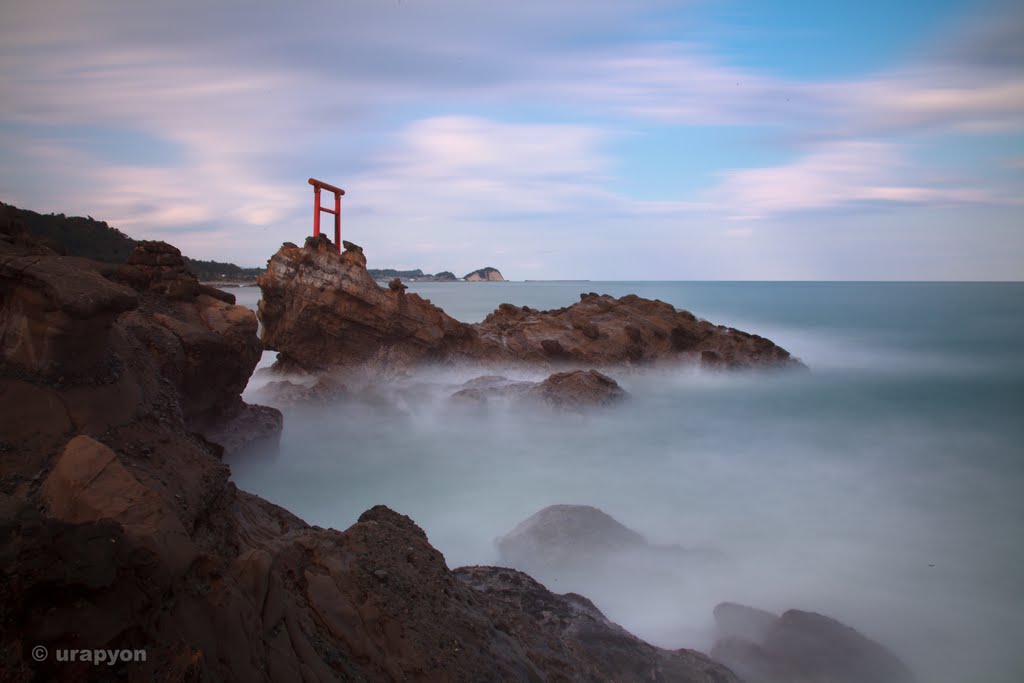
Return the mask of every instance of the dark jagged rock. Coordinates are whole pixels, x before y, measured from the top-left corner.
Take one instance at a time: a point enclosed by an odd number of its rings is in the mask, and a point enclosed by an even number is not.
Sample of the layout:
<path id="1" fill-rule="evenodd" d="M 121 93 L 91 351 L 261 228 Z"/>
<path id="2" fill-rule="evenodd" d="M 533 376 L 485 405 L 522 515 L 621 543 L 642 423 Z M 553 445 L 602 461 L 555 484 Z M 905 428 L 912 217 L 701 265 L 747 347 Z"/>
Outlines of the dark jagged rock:
<path id="1" fill-rule="evenodd" d="M 239 397 L 262 352 L 252 311 L 209 295 L 185 269 L 178 249 L 164 243 L 141 242 L 124 267 L 116 268 L 19 245 L 0 245 L 0 296 L 4 302 L 0 316 L 0 352 L 12 378 L 18 375 L 50 379 L 57 387 L 8 385 L 2 396 L 35 395 L 38 400 L 11 412 L 17 414 L 34 406 L 65 406 L 47 409 L 68 415 L 73 426 L 98 435 L 106 427 L 129 423 L 158 403 L 168 412 L 180 412 L 188 430 L 224 432 L 230 419 L 252 416 Z M 255 439 L 271 436 L 273 416 L 262 410 L 265 427 L 254 434 Z M 239 446 L 248 430 L 238 429 L 229 447 Z M 178 400 L 169 403 L 165 395 L 170 388 Z M 22 433 L 27 426 L 18 425 L 15 433 Z"/>
<path id="2" fill-rule="evenodd" d="M 714 610 L 720 636 L 712 652 L 715 658 L 729 665 L 749 683 L 780 683 L 803 680 L 809 683 L 912 683 L 915 679 L 905 664 L 883 646 L 867 638 L 855 630 L 821 614 L 790 609 L 780 617 L 764 611 L 724 602 Z"/>
<path id="3" fill-rule="evenodd" d="M 696 652 L 653 648 L 608 621 L 584 597 L 555 595 L 527 577 L 505 569 L 473 568 L 452 572 L 421 530 L 407 517 L 378 505 L 345 531 L 311 527 L 293 515 L 232 485 L 218 446 L 192 431 L 196 424 L 239 408 L 238 394 L 253 366 L 252 316 L 191 287 L 181 276 L 171 250 L 149 246 L 128 272 L 117 274 L 40 249 L 32 252 L 40 260 L 3 270 L 5 327 L 36 335 L 46 327 L 28 325 L 24 315 L 37 301 L 20 275 L 50 278 L 44 305 L 75 313 L 87 346 L 104 344 L 108 354 L 74 378 L 52 379 L 47 373 L 66 362 L 55 345 L 49 355 L 29 356 L 6 350 L 0 364 L 0 542 L 5 577 L 0 584 L 0 664 L 5 680 L 102 681 L 330 681 L 341 680 L 648 681 L 737 682 L 731 671 Z M 145 650 L 145 660 L 108 667 L 85 662 L 35 661 L 30 653 L 35 646 L 57 649 Z M 0 240 L 3 263 L 26 256 L 13 241 Z M 94 282 L 101 298 L 80 297 L 82 282 Z M 102 272 L 132 284 L 131 288 L 104 280 Z M 359 253 L 349 249 L 349 262 L 358 262 Z"/>
<path id="4" fill-rule="evenodd" d="M 765 338 L 705 322 L 666 303 L 630 295 L 617 299 L 606 295 L 582 294 L 580 302 L 566 308 L 543 311 L 503 304 L 480 323 L 470 325 L 455 320 L 428 301 L 399 287 L 382 289 L 367 272 L 361 248 L 346 242 L 346 250 L 339 255 L 325 236 L 308 239 L 303 249 L 287 243 L 270 259 L 267 272 L 257 280 L 264 293 L 259 312 L 265 346 L 279 351 L 282 364 L 310 371 L 375 364 L 408 367 L 424 363 L 516 363 L 569 369 L 648 364 L 664 361 L 701 363 L 716 367 L 804 367 L 784 350 Z"/>
<path id="5" fill-rule="evenodd" d="M 725 683 L 739 680 L 732 672 L 699 652 L 684 649 L 668 650 L 654 647 L 640 640 L 606 618 L 589 599 L 577 594 L 556 595 L 526 574 L 512 569 L 488 567 L 465 567 L 454 570 L 458 579 L 489 599 L 483 603 L 499 631 L 521 641 L 534 660 L 543 662 L 547 680 L 654 681 L 689 683 Z M 581 660 L 587 662 L 586 676 L 579 675 L 577 663 Z"/>

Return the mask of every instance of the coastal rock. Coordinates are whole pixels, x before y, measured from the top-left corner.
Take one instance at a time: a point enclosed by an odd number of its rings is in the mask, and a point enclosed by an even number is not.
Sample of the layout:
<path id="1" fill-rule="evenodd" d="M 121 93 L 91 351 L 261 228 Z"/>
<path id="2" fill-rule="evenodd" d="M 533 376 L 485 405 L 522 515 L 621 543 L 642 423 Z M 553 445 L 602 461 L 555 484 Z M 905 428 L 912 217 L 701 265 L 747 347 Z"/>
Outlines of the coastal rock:
<path id="1" fill-rule="evenodd" d="M 554 594 L 528 575 L 512 569 L 489 567 L 464 567 L 454 570 L 458 579 L 489 599 L 484 604 L 501 635 L 506 634 L 521 642 L 532 657 L 544 663 L 545 678 L 559 680 L 636 681 L 674 681 L 692 683 L 724 683 L 740 681 L 731 671 L 699 652 L 684 649 L 670 650 L 658 648 L 640 640 L 606 618 L 589 599 L 577 594 Z M 576 675 L 580 664 L 586 664 L 586 676 Z"/>
<path id="2" fill-rule="evenodd" d="M 450 571 L 423 531 L 408 518 L 380 505 L 367 511 L 345 531 L 310 526 L 288 512 L 235 487 L 218 455 L 223 450 L 192 430 L 209 416 L 233 414 L 240 401 L 236 392 L 251 371 L 249 318 L 226 302 L 183 285 L 179 277 L 132 271 L 130 289 L 115 285 L 129 307 L 110 319 L 109 298 L 91 312 L 79 310 L 87 345 L 106 344 L 108 353 L 94 375 L 50 380 L 47 365 L 16 356 L 0 358 L 0 549 L 5 575 L 0 585 L 0 666 L 7 681 L 204 680 L 285 681 L 377 680 L 674 681 L 733 683 L 739 680 L 725 667 L 696 652 L 653 648 L 610 622 L 583 597 L 555 595 L 519 572 L 491 567 Z M 59 661 L 51 654 L 59 650 L 145 651 L 145 660 L 99 666 L 87 661 Z M 94 266 L 39 250 L 40 265 L 55 276 L 89 279 Z M 134 263 L 137 269 L 171 267 L 172 251 L 149 249 L 157 264 Z M 47 647 L 52 656 L 37 662 L 30 653 L 35 646 Z M 351 250 L 346 263 L 359 264 L 358 252 Z M 221 386 L 202 388 L 202 375 Z M 68 360 L 52 353 L 57 366 Z"/>
<path id="3" fill-rule="evenodd" d="M 261 353 L 254 313 L 204 292 L 194 277 L 186 272 L 178 250 L 162 243 L 142 242 L 125 267 L 113 268 L 85 259 L 60 256 L 31 244 L 0 244 L 0 290 L 4 304 L 0 318 L 0 348 L 5 379 L 0 378 L 0 397 L 12 403 L 9 413 L 38 416 L 11 427 L 11 438 L 34 439 L 27 431 L 42 418 L 61 423 L 54 415 L 69 417 L 67 433 L 73 428 L 92 434 L 129 423 L 147 414 L 159 414 L 160 419 L 182 418 L 188 431 L 215 429 L 246 411 L 239 397 Z"/>
<path id="4" fill-rule="evenodd" d="M 104 375 L 102 366 L 109 360 L 109 341 L 114 321 L 121 314 L 138 306 L 138 296 L 130 288 L 108 281 L 97 271 L 83 266 L 84 260 L 60 256 L 47 251 L 0 242 L 0 352 L 4 361 L 18 366 L 27 371 L 51 378 Z"/>
<path id="5" fill-rule="evenodd" d="M 799 680 L 809 683 L 912 683 L 915 679 L 907 667 L 889 650 L 842 623 L 820 614 L 790 609 L 780 617 L 764 611 L 725 602 L 715 608 L 715 616 L 720 636 L 712 652 L 713 656 L 735 670 L 749 683 L 780 683 Z"/>
<path id="6" fill-rule="evenodd" d="M 499 270 L 492 267 L 485 267 L 467 274 L 462 279 L 468 282 L 491 281 L 505 281 Z"/>
<path id="7" fill-rule="evenodd" d="M 597 366 L 647 364 L 663 361 L 687 361 L 709 363 L 701 356 L 706 352 L 715 354 L 718 365 L 726 367 L 803 367 L 788 352 L 762 337 L 703 321 L 664 302 L 628 295 L 620 298 L 591 293 L 582 295 L 579 302 L 565 308 L 547 311 L 503 304 L 475 327 L 483 347 L 500 349 L 508 357 L 537 364 L 551 364 Z"/>
<path id="8" fill-rule="evenodd" d="M 347 242 L 345 251 L 339 255 L 327 237 L 308 237 L 304 248 L 286 244 L 269 260 L 267 272 L 256 279 L 263 292 L 259 307 L 264 346 L 278 351 L 282 364 L 313 371 L 335 366 L 355 366 L 375 362 L 405 365 L 448 359 L 474 336 L 469 326 L 454 319 L 416 294 L 410 294 L 401 289 L 381 288 L 366 270 L 362 249 Z"/>
<path id="9" fill-rule="evenodd" d="M 259 312 L 265 346 L 278 351 L 281 365 L 315 372 L 332 367 L 411 367 L 419 364 L 460 362 L 527 365 L 563 369 L 601 368 L 625 365 L 645 365 L 663 361 L 701 363 L 710 367 L 804 367 L 787 352 L 763 337 L 703 321 L 666 303 L 630 295 L 617 299 L 606 295 L 586 294 L 573 306 L 547 311 L 502 304 L 483 321 L 472 325 L 456 321 L 428 301 L 399 287 L 382 289 L 367 272 L 362 250 L 349 242 L 340 256 L 326 237 L 309 238 L 303 248 L 287 243 L 270 259 L 267 272 L 257 280 L 264 293 Z"/>
<path id="10" fill-rule="evenodd" d="M 126 264 L 110 275 L 112 279 L 129 284 L 139 295 L 139 307 L 121 318 L 121 323 L 130 334 L 143 343 L 155 354 L 163 375 L 178 391 L 186 420 L 192 430 L 219 435 L 230 450 L 252 440 L 270 439 L 275 421 L 279 432 L 281 418 L 266 410 L 248 411 L 239 398 L 262 353 L 255 314 L 246 307 L 233 304 L 233 296 L 201 285 L 187 269 L 178 249 L 164 242 L 138 242 Z M 259 426 L 249 439 L 243 434 L 251 426 Z M 232 430 L 236 437 L 225 438 Z"/>

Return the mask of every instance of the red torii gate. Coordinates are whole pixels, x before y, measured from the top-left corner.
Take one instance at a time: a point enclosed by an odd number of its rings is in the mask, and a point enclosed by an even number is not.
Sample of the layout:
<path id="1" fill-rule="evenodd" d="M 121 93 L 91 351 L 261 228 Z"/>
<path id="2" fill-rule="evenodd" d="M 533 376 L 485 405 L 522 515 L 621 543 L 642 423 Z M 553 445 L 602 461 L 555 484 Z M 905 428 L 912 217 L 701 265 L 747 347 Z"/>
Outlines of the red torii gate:
<path id="1" fill-rule="evenodd" d="M 338 251 L 341 252 L 341 196 L 345 194 L 344 190 L 319 180 L 310 177 L 307 182 L 314 187 L 314 230 L 313 235 L 317 237 L 320 233 L 320 213 L 325 212 L 334 215 L 334 243 Z M 335 200 L 333 210 L 322 206 L 320 202 L 320 194 L 322 189 L 332 192 Z"/>

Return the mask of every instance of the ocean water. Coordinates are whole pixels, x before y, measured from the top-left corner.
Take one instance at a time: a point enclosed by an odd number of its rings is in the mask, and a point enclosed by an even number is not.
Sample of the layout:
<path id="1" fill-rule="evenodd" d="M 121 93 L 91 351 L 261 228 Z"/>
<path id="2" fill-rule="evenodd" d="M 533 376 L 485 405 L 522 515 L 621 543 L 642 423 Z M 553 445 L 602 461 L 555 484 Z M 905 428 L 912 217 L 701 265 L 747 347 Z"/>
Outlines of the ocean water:
<path id="1" fill-rule="evenodd" d="M 286 507 L 313 524 L 345 529 L 367 508 L 380 502 L 414 518 L 451 565 L 496 563 L 494 540 L 541 507 L 559 502 L 594 505 L 656 542 L 717 551 L 720 561 L 683 566 L 659 583 L 624 574 L 588 590 L 588 595 L 611 619 L 662 647 L 711 647 L 713 606 L 724 599 L 778 611 L 793 607 L 821 612 L 839 619 L 897 651 L 926 683 L 1019 682 L 1024 672 L 1024 284 L 962 283 L 538 282 L 534 283 L 423 283 L 409 287 L 463 321 L 479 321 L 502 301 L 544 309 L 570 305 L 583 291 L 659 298 L 706 319 L 766 336 L 805 361 L 807 373 L 718 373 L 686 368 L 671 371 L 610 373 L 632 394 L 628 403 L 579 417 L 499 406 L 483 415 L 454 411 L 446 399 L 454 384 L 481 373 L 432 369 L 406 384 L 382 386 L 373 402 L 347 401 L 287 412 L 279 454 L 230 460 L 237 484 Z M 258 289 L 238 289 L 240 303 L 255 305 Z M 251 400 L 267 377 L 257 374 L 246 393 Z M 555 591 L 574 590 L 572 585 L 548 585 Z"/>

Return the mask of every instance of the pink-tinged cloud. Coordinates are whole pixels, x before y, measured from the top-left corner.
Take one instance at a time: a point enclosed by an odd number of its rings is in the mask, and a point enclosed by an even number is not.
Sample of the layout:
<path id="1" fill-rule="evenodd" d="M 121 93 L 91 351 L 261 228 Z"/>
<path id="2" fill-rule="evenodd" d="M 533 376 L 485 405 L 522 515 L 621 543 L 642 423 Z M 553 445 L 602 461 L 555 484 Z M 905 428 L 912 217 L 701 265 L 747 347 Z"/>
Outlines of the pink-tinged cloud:
<path id="1" fill-rule="evenodd" d="M 1001 197 L 986 189 L 933 183 L 908 184 L 908 180 L 924 174 L 908 163 L 899 146 L 887 143 L 847 141 L 820 145 L 794 162 L 772 167 L 739 170 L 727 173 L 722 183 L 708 194 L 710 199 L 733 219 L 756 219 L 784 213 L 835 208 L 866 203 L 902 203 L 939 205 L 969 203 L 1014 203 L 1013 197 Z"/>

